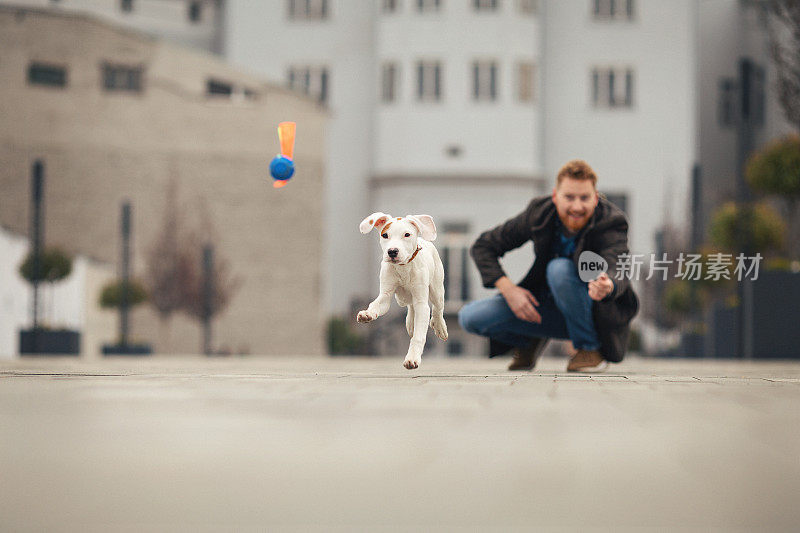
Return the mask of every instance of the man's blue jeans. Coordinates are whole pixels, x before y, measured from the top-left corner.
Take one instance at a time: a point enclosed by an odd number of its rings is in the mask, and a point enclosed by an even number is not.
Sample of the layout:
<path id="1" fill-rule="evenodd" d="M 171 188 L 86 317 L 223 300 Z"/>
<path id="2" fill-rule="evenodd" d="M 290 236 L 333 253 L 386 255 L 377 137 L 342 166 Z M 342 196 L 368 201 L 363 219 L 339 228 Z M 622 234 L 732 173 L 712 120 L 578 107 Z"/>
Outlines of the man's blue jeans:
<path id="1" fill-rule="evenodd" d="M 571 340 L 575 349 L 598 350 L 600 345 L 592 317 L 592 307 L 593 301 L 588 294 L 588 285 L 579 278 L 577 269 L 572 261 L 566 258 L 553 258 L 546 267 L 546 277 L 549 289 L 547 296 L 539 300 L 540 305 L 536 308 L 542 319 L 541 323 L 535 323 L 522 320 L 516 317 L 500 294 L 490 298 L 469 303 L 459 311 L 459 322 L 462 328 L 468 332 L 488 337 L 506 344 L 519 347 L 527 346 L 533 337 L 541 337 Z"/>

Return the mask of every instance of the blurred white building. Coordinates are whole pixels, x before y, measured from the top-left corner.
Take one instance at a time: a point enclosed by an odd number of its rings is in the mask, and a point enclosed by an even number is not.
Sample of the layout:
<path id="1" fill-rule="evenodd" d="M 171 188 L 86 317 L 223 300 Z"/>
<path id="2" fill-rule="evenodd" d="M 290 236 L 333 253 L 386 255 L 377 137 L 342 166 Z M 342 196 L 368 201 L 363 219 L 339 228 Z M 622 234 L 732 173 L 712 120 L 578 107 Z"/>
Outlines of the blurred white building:
<path id="1" fill-rule="evenodd" d="M 376 243 L 359 235 L 355 226 L 368 212 L 383 211 L 396 215 L 425 212 L 436 219 L 448 265 L 448 300 L 453 311 L 465 300 L 487 295 L 466 255 L 466 247 L 482 231 L 519 212 L 533 195 L 550 193 L 557 169 L 570 158 L 585 158 L 598 172 L 600 190 L 621 206 L 631 218 L 630 240 L 633 253 L 656 253 L 655 235 L 665 224 L 688 230 L 692 215 L 691 186 L 694 165 L 707 164 L 697 215 L 707 220 L 711 206 L 735 191 L 735 176 L 714 166 L 735 158 L 736 142 L 719 122 L 720 99 L 735 97 L 719 91 L 723 77 L 736 77 L 741 56 L 768 70 L 763 2 L 676 0 L 381 0 L 356 2 L 343 0 L 229 0 L 226 7 L 225 54 L 230 60 L 316 96 L 332 110 L 328 159 L 328 307 L 335 312 L 347 310 L 353 296 L 370 297 L 377 287 Z M 531 250 L 508 254 L 504 264 L 513 276 L 521 276 L 530 263 Z M 759 100 L 778 124 L 780 113 L 764 82 Z"/>
<path id="2" fill-rule="evenodd" d="M 507 2 L 495 9 L 486 1 L 477 10 L 472 2 L 272 1 L 261 2 L 227 2 L 225 55 L 232 61 L 315 95 L 331 109 L 328 151 L 327 235 L 328 307 L 332 312 L 349 312 L 352 300 L 372 297 L 377 288 L 378 252 L 375 235 L 364 237 L 357 230 L 359 222 L 374 210 L 398 216 L 422 212 L 434 216 L 440 235 L 437 245 L 449 264 L 447 295 L 452 309 L 479 294 L 480 286 L 474 274 L 462 284 L 463 276 L 473 269 L 465 250 L 476 234 L 521 210 L 532 196 L 545 191 L 540 76 L 542 38 L 540 17 L 533 2 Z M 517 273 L 522 273 L 531 256 L 529 251 L 517 261 Z M 303 141 L 299 124 L 298 143 Z"/>

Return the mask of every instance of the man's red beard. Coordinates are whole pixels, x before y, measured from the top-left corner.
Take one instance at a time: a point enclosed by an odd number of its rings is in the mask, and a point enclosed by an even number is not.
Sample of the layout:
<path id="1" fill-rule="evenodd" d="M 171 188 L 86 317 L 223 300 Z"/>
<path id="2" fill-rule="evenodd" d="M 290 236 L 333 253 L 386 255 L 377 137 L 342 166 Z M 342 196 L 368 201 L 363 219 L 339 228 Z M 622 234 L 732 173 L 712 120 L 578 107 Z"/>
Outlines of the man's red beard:
<path id="1" fill-rule="evenodd" d="M 566 220 L 562 220 L 566 227 L 571 230 L 577 230 L 582 229 L 586 222 L 587 216 L 585 212 L 579 215 L 574 215 L 574 217 L 572 213 L 567 213 Z"/>

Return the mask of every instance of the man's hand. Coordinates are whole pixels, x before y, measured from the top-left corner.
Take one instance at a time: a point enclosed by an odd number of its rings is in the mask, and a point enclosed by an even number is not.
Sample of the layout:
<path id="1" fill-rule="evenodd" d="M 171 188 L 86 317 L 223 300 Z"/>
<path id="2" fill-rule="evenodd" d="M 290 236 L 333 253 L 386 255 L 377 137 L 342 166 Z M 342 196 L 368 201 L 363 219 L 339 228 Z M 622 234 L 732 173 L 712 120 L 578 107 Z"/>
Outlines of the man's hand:
<path id="1" fill-rule="evenodd" d="M 605 272 L 602 272 L 598 278 L 588 283 L 588 292 L 591 299 L 597 301 L 602 300 L 612 292 L 614 288 L 614 283 Z"/>
<path id="2" fill-rule="evenodd" d="M 535 308 L 539 303 L 530 291 L 514 284 L 511 280 L 504 276 L 497 281 L 495 285 L 503 296 L 512 311 L 517 318 L 528 322 L 541 323 L 542 318 Z"/>

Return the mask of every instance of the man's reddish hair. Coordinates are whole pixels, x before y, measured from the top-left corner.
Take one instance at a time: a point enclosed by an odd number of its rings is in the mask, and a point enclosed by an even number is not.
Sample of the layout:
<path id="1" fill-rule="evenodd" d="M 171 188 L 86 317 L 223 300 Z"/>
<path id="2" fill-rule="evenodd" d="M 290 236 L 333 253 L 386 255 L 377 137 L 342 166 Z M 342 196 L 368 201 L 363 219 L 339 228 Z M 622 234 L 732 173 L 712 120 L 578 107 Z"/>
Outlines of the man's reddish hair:
<path id="1" fill-rule="evenodd" d="M 569 178 L 577 180 L 590 180 L 596 189 L 597 177 L 593 170 L 585 161 L 576 159 L 568 162 L 562 166 L 557 175 L 557 185 L 560 185 L 564 178 Z"/>

